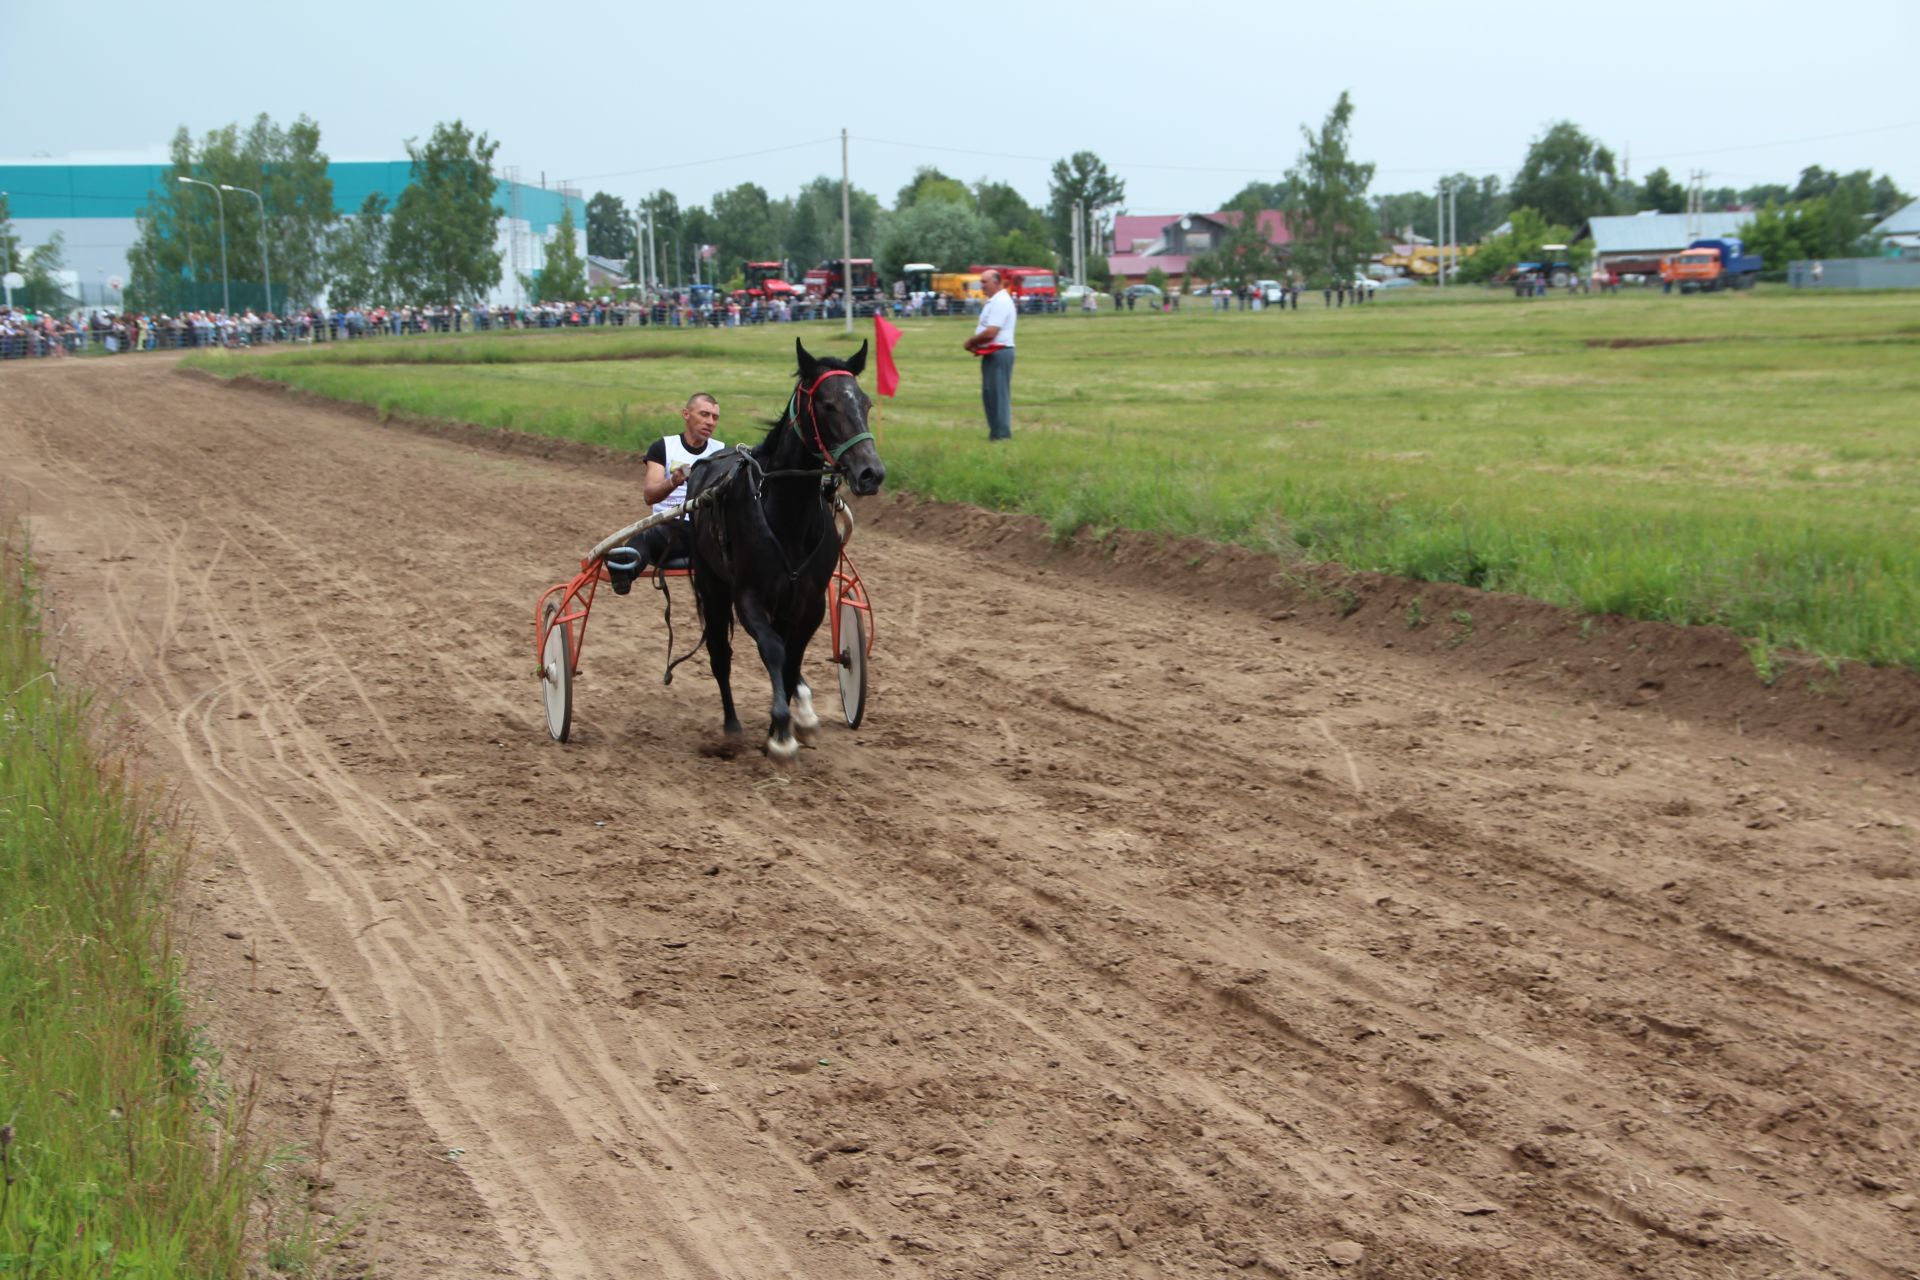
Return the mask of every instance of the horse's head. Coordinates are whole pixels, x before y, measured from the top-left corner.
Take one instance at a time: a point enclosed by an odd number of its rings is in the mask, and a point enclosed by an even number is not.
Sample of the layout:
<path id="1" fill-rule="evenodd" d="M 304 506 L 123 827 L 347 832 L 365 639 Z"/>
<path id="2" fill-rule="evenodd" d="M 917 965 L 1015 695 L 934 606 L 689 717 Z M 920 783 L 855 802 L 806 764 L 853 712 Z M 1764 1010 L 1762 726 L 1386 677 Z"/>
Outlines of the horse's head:
<path id="1" fill-rule="evenodd" d="M 829 356 L 814 357 L 796 337 L 801 394 L 796 397 L 796 429 L 837 470 L 845 475 L 854 494 L 868 497 L 879 490 L 885 478 L 885 469 L 867 425 L 871 401 L 856 381 L 865 368 L 867 343 L 847 360 Z"/>

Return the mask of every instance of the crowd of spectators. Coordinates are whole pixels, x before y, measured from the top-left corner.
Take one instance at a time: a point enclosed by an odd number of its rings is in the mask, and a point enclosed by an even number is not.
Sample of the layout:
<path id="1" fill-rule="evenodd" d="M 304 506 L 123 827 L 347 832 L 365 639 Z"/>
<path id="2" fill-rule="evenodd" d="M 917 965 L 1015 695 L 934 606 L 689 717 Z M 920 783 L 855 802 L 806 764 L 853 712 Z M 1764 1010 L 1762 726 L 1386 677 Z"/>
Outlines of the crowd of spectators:
<path id="1" fill-rule="evenodd" d="M 0 308 L 0 358 L 57 357 L 89 350 L 108 353 L 250 345 L 283 336 L 287 325 L 276 316 L 254 312 L 184 311 L 177 314 L 77 310 L 61 313 L 23 308 Z"/>
<path id="2" fill-rule="evenodd" d="M 858 319 L 883 310 L 898 315 L 959 313 L 978 309 L 978 302 L 963 304 L 928 298 L 844 297 L 836 291 L 824 298 L 729 296 L 708 286 L 625 300 L 592 299 L 507 306 L 394 306 L 305 308 L 282 315 L 252 309 L 145 312 L 79 309 L 62 312 L 0 307 L 0 359 L 56 357 L 87 351 L 110 354 L 140 351 L 244 347 L 276 342 L 354 340 L 377 337 L 516 329 L 611 327 L 730 328 L 844 317 L 849 304 Z"/>

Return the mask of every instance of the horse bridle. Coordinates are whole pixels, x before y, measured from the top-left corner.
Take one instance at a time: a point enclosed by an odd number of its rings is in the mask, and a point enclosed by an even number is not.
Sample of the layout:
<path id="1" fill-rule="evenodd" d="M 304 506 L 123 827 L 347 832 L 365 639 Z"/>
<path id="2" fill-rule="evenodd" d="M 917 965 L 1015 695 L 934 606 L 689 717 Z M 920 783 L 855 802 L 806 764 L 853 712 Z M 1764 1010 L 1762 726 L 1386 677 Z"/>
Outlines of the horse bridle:
<path id="1" fill-rule="evenodd" d="M 830 450 L 826 445 L 817 418 L 818 388 L 829 379 L 839 377 L 854 378 L 853 374 L 846 370 L 826 370 L 819 374 L 811 384 L 803 389 L 796 386 L 795 401 L 803 394 L 808 398 L 808 417 L 812 430 L 814 451 L 835 470 L 839 468 L 843 455 L 857 443 L 875 440 L 871 431 L 861 431 Z"/>

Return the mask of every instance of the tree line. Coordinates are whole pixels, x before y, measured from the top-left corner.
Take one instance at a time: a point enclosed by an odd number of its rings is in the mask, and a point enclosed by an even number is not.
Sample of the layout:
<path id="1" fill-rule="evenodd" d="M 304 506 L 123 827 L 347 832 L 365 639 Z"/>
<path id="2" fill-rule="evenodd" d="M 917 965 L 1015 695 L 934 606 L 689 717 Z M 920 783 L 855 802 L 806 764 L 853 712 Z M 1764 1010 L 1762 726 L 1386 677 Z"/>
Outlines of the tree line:
<path id="1" fill-rule="evenodd" d="M 140 310 L 212 305 L 222 277 L 219 218 L 225 212 L 226 277 L 241 283 L 234 305 L 284 308 L 326 294 L 336 305 L 476 301 L 501 284 L 493 141 L 457 120 L 436 125 L 426 141 L 408 140 L 409 181 L 396 197 L 368 194 L 354 216 L 339 218 L 319 126 L 305 115 L 284 128 L 261 114 L 251 126 L 214 129 L 196 143 L 184 127 L 174 134 L 166 178 L 139 213 L 126 303 Z M 849 195 L 855 256 L 873 257 L 886 279 L 914 260 L 955 268 L 983 261 L 1058 268 L 1071 261 L 1074 209 L 1084 208 L 1091 231 L 1088 282 L 1107 288 L 1111 219 L 1126 208 L 1126 184 L 1093 152 L 1079 151 L 1052 165 L 1045 204 L 1034 204 L 1010 184 L 982 176 L 969 184 L 932 166 L 921 166 L 889 203 L 856 186 Z M 1303 125 L 1297 162 L 1277 179 L 1249 182 L 1221 205 L 1231 225 L 1223 243 L 1191 265 L 1200 278 L 1230 283 L 1292 275 L 1315 281 L 1351 277 L 1383 243 L 1437 231 L 1434 191 L 1370 194 L 1375 167 L 1351 154 L 1353 101 L 1343 92 L 1317 130 Z M 673 191 L 657 189 L 630 205 L 602 190 L 585 203 L 587 253 L 622 262 L 634 280 L 654 266 L 668 287 L 700 279 L 731 285 L 747 260 L 777 260 L 799 269 L 840 256 L 841 184 L 822 174 L 785 197 L 745 181 L 701 204 L 683 205 Z M 1460 242 L 1487 244 L 1464 264 L 1463 276 L 1476 279 L 1536 253 L 1541 243 L 1569 243 L 1589 216 L 1685 209 L 1688 191 L 1663 167 L 1630 182 L 1613 152 L 1571 122 L 1560 120 L 1534 138 L 1513 178 L 1451 174 Z M 1703 207 L 1760 206 L 1747 237 L 1775 274 L 1788 260 L 1872 252 L 1867 229 L 1910 199 L 1888 176 L 1808 167 L 1794 183 L 1704 189 Z M 580 298 L 589 289 L 569 206 L 548 246 L 543 269 L 519 283 L 532 298 Z M 0 254 L 44 294 L 65 262 L 58 236 L 23 255 L 0 199 Z M 1276 249 L 1259 223 L 1262 210 L 1283 211 L 1292 242 Z M 640 262 L 640 223 L 651 224 L 656 260 Z M 206 185 L 233 188 L 217 200 Z M 1575 244 L 1576 266 L 1591 248 Z"/>
<path id="2" fill-rule="evenodd" d="M 1455 191 L 1460 243 L 1479 244 L 1505 223 L 1508 229 L 1463 264 L 1463 279 L 1483 279 L 1515 261 L 1537 260 L 1541 244 L 1568 243 L 1576 266 L 1583 265 L 1592 248 L 1575 242 L 1578 230 L 1590 217 L 1648 212 L 1675 214 L 1688 210 L 1688 186 L 1662 165 L 1637 182 L 1626 177 L 1617 156 L 1570 121 L 1559 121 L 1534 139 L 1512 181 L 1505 186 L 1497 175 L 1452 174 L 1441 182 Z M 1756 214 L 1746 230 L 1747 246 L 1766 260 L 1768 278 L 1783 278 L 1790 259 L 1874 255 L 1870 228 L 1912 199 L 1888 176 L 1861 169 L 1845 174 L 1815 165 L 1803 169 L 1794 183 L 1764 182 L 1736 188 L 1728 185 L 1700 186 L 1699 205 L 1707 211 L 1754 209 Z M 1437 230 L 1437 195 L 1429 190 L 1377 197 L 1382 234 L 1400 240 L 1410 229 L 1431 237 Z"/>
<path id="3" fill-rule="evenodd" d="M 870 191 L 851 186 L 848 218 L 855 257 L 872 257 L 884 278 L 895 278 L 908 262 L 930 262 L 951 270 L 982 262 L 1055 268 L 1072 257 L 1073 208 L 1083 204 L 1091 226 L 1102 232 L 1125 201 L 1125 186 L 1093 152 L 1078 152 L 1053 164 L 1047 205 L 1035 206 L 1011 185 L 985 176 L 969 184 L 932 166 L 921 166 L 888 205 Z M 658 189 L 629 206 L 610 193 L 598 191 L 587 201 L 587 241 L 589 254 L 626 263 L 631 278 L 645 278 L 651 265 L 639 262 L 638 247 L 642 222 L 650 222 L 659 276 L 670 287 L 697 279 L 734 284 L 744 261 L 782 261 L 799 270 L 841 256 L 842 242 L 840 182 L 822 174 L 792 196 L 775 197 L 759 184 L 746 181 L 713 197 L 710 206 L 683 206 L 674 192 Z M 702 246 L 712 246 L 711 257 L 700 257 Z"/>
<path id="4" fill-rule="evenodd" d="M 1538 260 L 1542 244 L 1569 244 L 1574 265 L 1585 265 L 1592 247 L 1575 239 L 1589 217 L 1643 212 L 1680 213 L 1687 209 L 1688 187 L 1663 166 L 1635 182 L 1625 176 L 1617 156 L 1570 121 L 1553 122 L 1533 141 L 1512 178 L 1456 172 L 1436 183 L 1451 191 L 1456 243 L 1482 246 L 1462 267 L 1463 279 L 1484 279 L 1517 261 Z M 1438 194 L 1433 190 L 1366 195 L 1360 169 L 1342 154 L 1351 105 L 1344 95 L 1318 134 L 1305 129 L 1300 164 L 1277 181 L 1250 181 L 1220 207 L 1239 219 L 1224 251 L 1192 264 L 1195 274 L 1231 281 L 1280 276 L 1286 257 L 1246 231 L 1245 209 L 1287 209 L 1290 226 L 1309 230 L 1342 200 L 1351 225 L 1372 227 L 1370 253 L 1383 244 L 1438 237 Z M 1699 199 L 1706 210 L 1756 209 L 1746 234 L 1750 248 L 1767 260 L 1769 276 L 1783 276 L 1789 259 L 1874 254 L 1869 228 L 1911 200 L 1890 177 L 1862 169 L 1846 174 L 1815 165 L 1804 169 L 1794 183 L 1702 186 Z M 1338 278 L 1336 248 L 1323 246 L 1305 257 Z M 1357 245 L 1348 251 L 1349 260 L 1365 260 Z M 1222 256 L 1247 265 L 1241 271 Z"/>
<path id="5" fill-rule="evenodd" d="M 327 293 L 337 305 L 354 306 L 397 300 L 456 303 L 479 299 L 500 282 L 492 160 L 498 144 L 457 120 L 437 125 L 426 141 L 407 140 L 411 179 L 391 203 L 379 192 L 369 195 L 355 218 L 338 218 L 332 177 L 317 123 L 304 116 L 284 128 L 262 114 L 244 133 L 236 124 L 212 130 L 196 144 L 184 126 L 172 138 L 168 172 L 136 217 L 137 235 L 129 256 L 128 308 L 146 310 L 204 309 L 224 300 L 223 277 L 238 282 L 232 305 L 282 311 Z"/>
<path id="6" fill-rule="evenodd" d="M 235 282 L 232 304 L 280 310 L 326 295 L 335 306 L 363 306 L 395 301 L 458 303 L 480 299 L 502 283 L 492 162 L 498 143 L 456 121 L 436 125 L 426 141 L 407 140 L 410 180 L 396 197 L 370 192 L 351 216 L 340 217 L 319 126 L 305 115 L 284 128 L 263 114 L 247 129 L 231 124 L 195 140 L 184 127 L 174 133 L 165 178 L 137 215 L 126 303 L 137 309 L 207 308 L 221 302 L 223 218 L 226 279 Z M 1079 152 L 1054 164 L 1047 205 L 1035 206 L 1010 184 L 984 177 L 969 185 L 929 166 L 920 169 L 889 205 L 858 186 L 850 191 L 850 220 L 856 256 L 871 256 L 890 274 L 911 260 L 958 266 L 977 260 L 1052 267 L 1071 253 L 1072 209 L 1082 203 L 1102 240 L 1125 196 L 1124 186 L 1093 153 Z M 839 255 L 842 240 L 840 183 L 822 174 L 791 196 L 776 198 L 756 182 L 743 182 L 701 204 L 683 206 L 674 192 L 660 188 L 630 206 L 603 190 L 586 202 L 587 253 L 623 263 L 631 279 L 643 279 L 652 264 L 666 285 L 736 277 L 745 260 L 779 260 L 804 268 Z M 548 239 L 542 269 L 517 283 L 535 300 L 581 298 L 588 292 L 586 264 L 576 250 L 570 205 Z M 31 255 L 38 276 L 60 268 L 62 248 L 56 241 Z M 650 223 L 656 263 L 641 264 L 639 228 Z M 207 187 L 236 189 L 217 197 Z"/>

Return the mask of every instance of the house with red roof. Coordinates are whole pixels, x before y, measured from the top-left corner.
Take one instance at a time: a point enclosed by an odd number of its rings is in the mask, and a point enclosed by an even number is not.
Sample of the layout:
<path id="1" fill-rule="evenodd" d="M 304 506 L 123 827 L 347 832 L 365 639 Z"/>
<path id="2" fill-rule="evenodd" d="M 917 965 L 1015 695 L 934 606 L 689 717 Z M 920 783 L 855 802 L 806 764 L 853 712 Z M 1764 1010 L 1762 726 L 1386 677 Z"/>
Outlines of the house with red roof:
<path id="1" fill-rule="evenodd" d="M 1148 273 L 1157 267 L 1176 282 L 1188 273 L 1193 259 L 1218 249 L 1231 229 L 1239 224 L 1242 215 L 1236 211 L 1165 215 L 1117 215 L 1114 220 L 1113 244 L 1108 263 L 1117 287 L 1144 282 Z M 1281 211 L 1268 209 L 1259 213 L 1258 222 L 1271 244 L 1281 249 L 1290 244 L 1291 236 Z"/>

